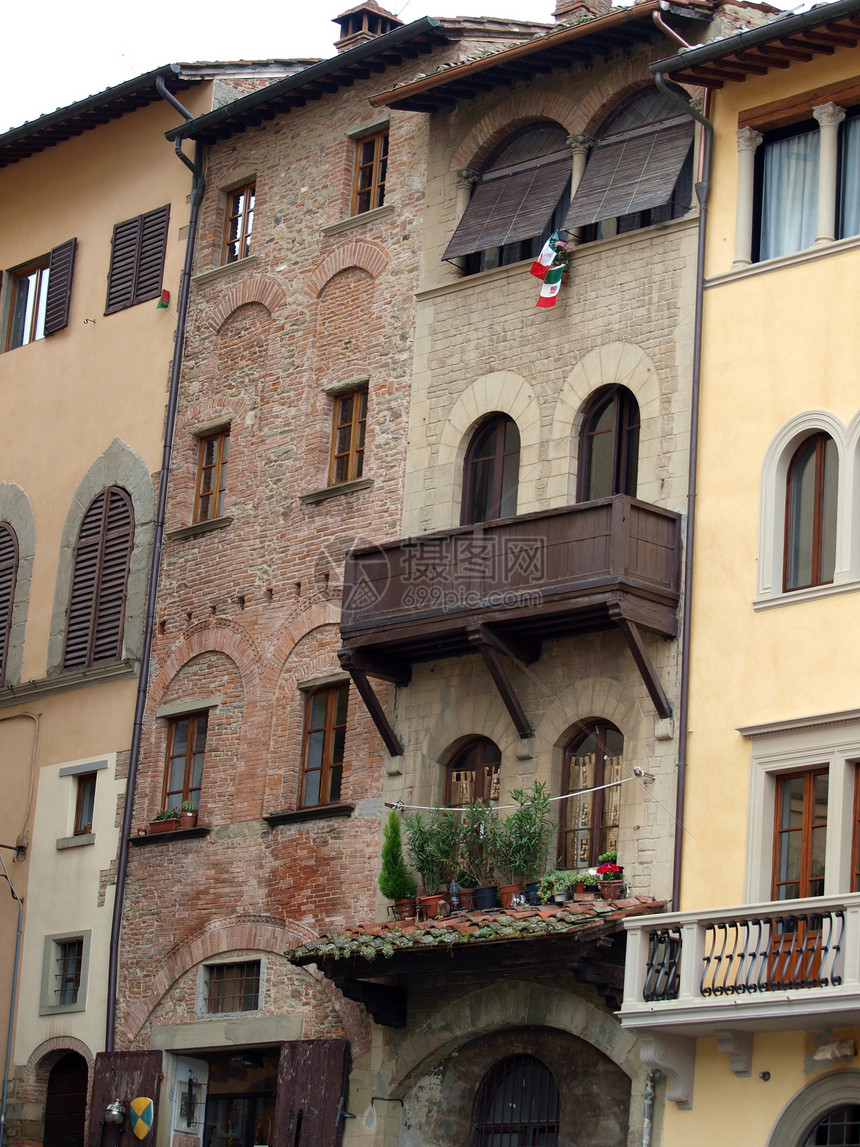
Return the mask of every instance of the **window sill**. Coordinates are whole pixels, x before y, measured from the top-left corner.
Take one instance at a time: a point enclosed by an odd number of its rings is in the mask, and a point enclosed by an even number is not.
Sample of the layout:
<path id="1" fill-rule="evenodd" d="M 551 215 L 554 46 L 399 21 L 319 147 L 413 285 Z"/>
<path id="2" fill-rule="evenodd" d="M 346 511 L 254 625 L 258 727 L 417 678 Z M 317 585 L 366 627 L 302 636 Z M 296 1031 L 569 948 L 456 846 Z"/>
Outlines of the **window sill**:
<path id="1" fill-rule="evenodd" d="M 130 837 L 130 843 L 134 846 L 138 847 L 161 844 L 206 837 L 211 833 L 212 829 L 208 826 L 198 826 L 193 828 L 175 830 L 175 831 L 134 836 Z"/>
<path id="2" fill-rule="evenodd" d="M 122 660 L 84 669 L 61 671 L 52 676 L 12 686 L 8 685 L 0 691 L 0 708 L 34 701 L 42 697 L 54 695 L 83 687 L 108 683 L 112 681 L 136 677 L 138 672 L 138 664 L 129 660 Z"/>
<path id="3" fill-rule="evenodd" d="M 185 540 L 219 530 L 228 527 L 233 521 L 233 516 L 222 516 L 203 522 L 199 522 L 167 532 L 166 536 L 168 540 L 173 541 Z"/>
<path id="4" fill-rule="evenodd" d="M 258 256 L 250 255 L 243 259 L 228 263 L 198 274 L 192 277 L 192 282 L 196 285 L 201 285 L 220 278 L 232 272 L 253 267 L 259 262 Z"/>
<path id="5" fill-rule="evenodd" d="M 264 821 L 273 827 L 281 825 L 317 820 L 351 816 L 354 811 L 355 805 L 344 803 L 315 806 L 300 809 L 270 814 L 263 817 Z"/>
<path id="6" fill-rule="evenodd" d="M 851 581 L 812 587 L 805 589 L 784 592 L 768 597 L 757 598 L 752 602 L 754 610 L 759 611 L 850 593 L 860 590 L 860 579 Z"/>
<path id="7" fill-rule="evenodd" d="M 836 240 L 798 252 L 742 267 L 736 268 L 724 273 L 707 277 L 705 281 L 705 287 L 709 288 L 753 277 L 788 267 L 802 265 L 860 248 L 860 235 L 845 239 Z"/>
<path id="8" fill-rule="evenodd" d="M 91 832 L 57 839 L 56 844 L 56 850 L 62 850 L 86 846 L 95 844 L 96 840 L 95 834 Z"/>
<path id="9" fill-rule="evenodd" d="M 375 481 L 371 478 L 363 478 L 323 488 L 319 490 L 299 495 L 299 501 L 305 504 L 318 504 L 336 496 L 354 493 L 372 487 Z"/>
<path id="10" fill-rule="evenodd" d="M 326 237 L 333 236 L 352 229 L 359 226 L 385 218 L 394 214 L 394 206 L 390 204 L 384 204 L 380 207 L 347 218 L 321 228 L 322 234 Z"/>

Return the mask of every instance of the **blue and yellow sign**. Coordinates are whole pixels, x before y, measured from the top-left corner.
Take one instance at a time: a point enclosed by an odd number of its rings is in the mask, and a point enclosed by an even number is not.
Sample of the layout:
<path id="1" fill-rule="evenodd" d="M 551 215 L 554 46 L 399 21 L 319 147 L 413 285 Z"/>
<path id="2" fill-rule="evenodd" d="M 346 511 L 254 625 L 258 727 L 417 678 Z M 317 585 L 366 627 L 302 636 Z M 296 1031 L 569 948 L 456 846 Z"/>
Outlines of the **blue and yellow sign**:
<path id="1" fill-rule="evenodd" d="M 149 1133 L 152 1127 L 154 1118 L 154 1104 L 151 1099 L 144 1097 L 136 1097 L 130 1103 L 131 1114 L 130 1119 L 131 1128 L 135 1137 L 140 1140 L 144 1139 Z"/>

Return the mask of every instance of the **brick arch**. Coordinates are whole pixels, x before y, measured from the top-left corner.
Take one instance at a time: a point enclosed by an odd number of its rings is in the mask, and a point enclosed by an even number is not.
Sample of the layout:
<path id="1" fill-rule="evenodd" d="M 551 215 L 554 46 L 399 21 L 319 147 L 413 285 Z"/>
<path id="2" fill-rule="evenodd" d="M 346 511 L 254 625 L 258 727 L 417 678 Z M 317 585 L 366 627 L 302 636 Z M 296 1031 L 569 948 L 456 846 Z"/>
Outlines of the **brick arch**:
<path id="1" fill-rule="evenodd" d="M 186 664 L 195 657 L 205 653 L 221 653 L 234 663 L 239 671 L 243 690 L 246 695 L 255 691 L 259 686 L 261 675 L 261 656 L 252 639 L 243 629 L 225 620 L 216 624 L 204 623 L 181 636 L 161 663 L 161 667 L 149 690 L 150 708 L 157 707 L 175 677 Z"/>
<path id="2" fill-rule="evenodd" d="M 605 121 L 624 103 L 635 94 L 653 89 L 653 80 L 644 61 L 629 60 L 620 62 L 618 68 L 605 75 L 588 91 L 579 105 L 579 113 L 584 119 L 583 125 L 578 130 L 591 135 L 597 134 Z"/>
<path id="3" fill-rule="evenodd" d="M 451 1001 L 410 1035 L 400 1047 L 394 1066 L 391 1098 L 402 1098 L 419 1079 L 435 1069 L 443 1059 L 464 1044 L 483 1035 L 513 1027 L 530 1026 L 552 1027 L 569 1033 L 595 1047 L 614 1063 L 632 1080 L 644 1074 L 637 1053 L 637 1041 L 629 1032 L 623 1031 L 614 1019 L 580 997 L 556 988 L 534 982 L 516 980 L 494 984 Z"/>
<path id="4" fill-rule="evenodd" d="M 254 276 L 242 280 L 229 289 L 214 308 L 208 320 L 208 325 L 211 332 L 218 333 L 233 313 L 241 307 L 251 304 L 259 304 L 270 314 L 286 300 L 286 293 L 282 286 L 275 280 L 267 276 Z"/>
<path id="5" fill-rule="evenodd" d="M 39 1071 L 46 1066 L 44 1077 L 46 1083 L 50 1071 L 56 1062 L 66 1053 L 75 1052 L 81 1055 L 87 1063 L 88 1069 L 91 1073 L 95 1062 L 95 1056 L 86 1043 L 76 1037 L 70 1036 L 51 1037 L 44 1041 L 33 1050 L 27 1060 L 27 1068 Z"/>
<path id="6" fill-rule="evenodd" d="M 268 695 L 275 690 L 294 648 L 303 638 L 316 629 L 339 624 L 341 615 L 339 600 L 315 600 L 289 617 L 275 633 L 267 651 L 266 664 L 262 683 Z"/>
<path id="7" fill-rule="evenodd" d="M 340 272 L 353 267 L 366 271 L 374 279 L 378 277 L 388 264 L 389 256 L 381 245 L 363 240 L 353 239 L 339 245 L 318 264 L 309 277 L 306 287 L 311 295 L 318 298 L 330 279 Z"/>

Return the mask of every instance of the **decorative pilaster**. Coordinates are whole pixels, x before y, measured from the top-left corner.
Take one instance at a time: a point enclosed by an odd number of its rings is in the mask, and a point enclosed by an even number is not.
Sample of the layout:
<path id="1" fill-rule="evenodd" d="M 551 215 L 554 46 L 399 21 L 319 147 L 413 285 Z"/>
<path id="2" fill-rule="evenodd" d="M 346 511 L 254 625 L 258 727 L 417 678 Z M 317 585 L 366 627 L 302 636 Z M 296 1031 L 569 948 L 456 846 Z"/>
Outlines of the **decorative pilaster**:
<path id="1" fill-rule="evenodd" d="M 738 159 L 738 181 L 735 254 L 733 265 L 733 269 L 749 266 L 752 261 L 751 249 L 752 241 L 754 176 L 755 152 L 762 142 L 762 134 L 749 127 L 737 130 Z"/>
<path id="2" fill-rule="evenodd" d="M 594 138 L 586 134 L 569 135 L 566 139 L 566 143 L 571 151 L 572 162 L 571 183 L 571 192 L 570 197 L 572 202 L 584 174 L 589 150 L 594 146 Z M 581 237 L 581 228 L 577 227 L 571 230 L 569 237 L 569 242 L 578 243 Z"/>
<path id="3" fill-rule="evenodd" d="M 464 214 L 469 202 L 474 184 L 479 181 L 480 177 L 479 173 L 469 168 L 463 168 L 456 171 L 457 183 L 457 193 L 456 206 L 458 223 Z"/>
<path id="4" fill-rule="evenodd" d="M 817 230 L 814 245 L 821 245 L 833 242 L 835 238 L 838 152 L 838 129 L 846 114 L 843 108 L 831 102 L 813 108 L 813 116 L 819 124 L 819 160 Z"/>

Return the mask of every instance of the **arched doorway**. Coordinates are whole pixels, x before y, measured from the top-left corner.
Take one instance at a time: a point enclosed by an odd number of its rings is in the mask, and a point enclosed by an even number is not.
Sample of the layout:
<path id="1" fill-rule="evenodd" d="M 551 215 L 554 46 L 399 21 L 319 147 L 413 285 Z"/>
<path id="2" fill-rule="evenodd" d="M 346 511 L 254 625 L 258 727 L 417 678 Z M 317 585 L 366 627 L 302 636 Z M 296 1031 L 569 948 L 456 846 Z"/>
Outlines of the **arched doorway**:
<path id="1" fill-rule="evenodd" d="M 50 1071 L 47 1088 L 45 1110 L 43 1147 L 83 1147 L 84 1141 L 88 1085 L 88 1072 L 86 1060 L 78 1053 L 70 1052 L 58 1060 Z"/>

